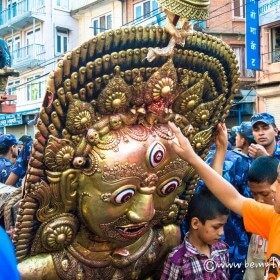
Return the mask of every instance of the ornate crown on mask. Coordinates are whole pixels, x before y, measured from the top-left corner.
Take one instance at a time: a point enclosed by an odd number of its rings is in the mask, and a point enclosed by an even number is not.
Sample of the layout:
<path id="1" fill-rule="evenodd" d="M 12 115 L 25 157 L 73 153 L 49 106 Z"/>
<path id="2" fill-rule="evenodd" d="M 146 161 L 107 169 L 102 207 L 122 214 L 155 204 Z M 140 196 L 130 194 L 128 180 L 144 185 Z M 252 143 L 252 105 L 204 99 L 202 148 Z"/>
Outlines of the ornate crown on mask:
<path id="1" fill-rule="evenodd" d="M 203 20 L 207 20 L 208 16 L 208 7 L 210 3 L 210 0 L 196 0 L 192 1 L 188 0 L 181 0 L 177 1 L 171 0 L 158 0 L 159 4 L 166 9 L 182 17 L 189 19 Z"/>
<path id="2" fill-rule="evenodd" d="M 131 27 L 106 32 L 90 40 L 67 54 L 57 64 L 55 71 L 49 77 L 46 94 L 37 124 L 37 130 L 24 187 L 24 195 L 20 205 L 19 214 L 14 240 L 18 258 L 22 259 L 29 253 L 34 230 L 45 219 L 39 217 L 52 217 L 62 209 L 70 209 L 71 205 L 62 206 L 56 188 L 59 181 L 59 174 L 68 169 L 83 169 L 85 173 L 98 172 L 98 160 L 90 151 L 96 148 L 99 152 L 98 156 L 102 157 L 101 149 L 116 149 L 119 137 L 144 137 L 142 132 L 138 134 L 130 132 L 129 128 L 137 124 L 142 126 L 144 131 L 161 130 L 160 124 L 165 124 L 170 120 L 176 123 L 189 138 L 193 146 L 203 158 L 211 145 L 211 137 L 214 126 L 228 115 L 234 94 L 237 90 L 239 75 L 236 57 L 228 45 L 215 37 L 197 32 L 187 36 L 185 48 L 175 48 L 172 58 L 159 57 L 150 63 L 145 59 L 149 49 L 167 45 L 169 36 L 162 27 Z M 43 189 L 52 192 L 51 196 L 57 199 L 56 209 L 46 213 L 46 208 L 42 207 L 38 212 L 38 199 L 42 205 L 49 205 L 50 201 L 45 196 Z M 186 176 L 189 183 L 193 180 L 195 173 L 190 169 Z M 162 133 L 167 140 L 169 136 L 167 130 Z M 67 192 L 65 200 L 72 195 Z"/>

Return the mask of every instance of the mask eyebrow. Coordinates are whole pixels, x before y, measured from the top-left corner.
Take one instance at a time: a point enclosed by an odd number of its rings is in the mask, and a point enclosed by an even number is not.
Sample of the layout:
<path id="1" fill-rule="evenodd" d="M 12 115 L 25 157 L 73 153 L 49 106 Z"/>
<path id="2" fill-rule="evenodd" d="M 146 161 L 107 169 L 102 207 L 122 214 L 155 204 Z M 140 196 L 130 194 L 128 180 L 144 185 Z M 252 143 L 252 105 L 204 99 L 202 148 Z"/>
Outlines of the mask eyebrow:
<path id="1" fill-rule="evenodd" d="M 104 165 L 102 175 L 102 179 L 103 181 L 112 182 L 110 183 L 130 178 L 139 178 L 140 181 L 144 181 L 146 172 L 141 166 L 137 166 L 135 163 L 131 163 L 127 162 L 125 163 L 115 162 L 113 166 Z"/>

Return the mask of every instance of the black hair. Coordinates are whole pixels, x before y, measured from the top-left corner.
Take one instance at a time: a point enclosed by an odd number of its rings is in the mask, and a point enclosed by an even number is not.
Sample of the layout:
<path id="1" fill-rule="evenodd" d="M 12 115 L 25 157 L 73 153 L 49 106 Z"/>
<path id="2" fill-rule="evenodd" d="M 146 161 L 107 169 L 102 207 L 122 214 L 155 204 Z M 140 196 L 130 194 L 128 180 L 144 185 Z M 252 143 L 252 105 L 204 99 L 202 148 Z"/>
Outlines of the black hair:
<path id="1" fill-rule="evenodd" d="M 29 142 L 33 140 L 31 136 L 29 135 L 24 135 L 20 137 L 19 140 L 20 141 L 24 142 L 22 143 L 24 144 Z"/>
<path id="2" fill-rule="evenodd" d="M 6 146 L 4 146 L 0 147 L 0 154 L 2 155 L 6 155 L 9 151 L 10 147 L 14 146 L 12 145 L 8 147 Z"/>
<path id="3" fill-rule="evenodd" d="M 277 178 L 277 169 L 279 164 L 279 160 L 276 158 L 272 156 L 261 156 L 254 160 L 248 172 L 248 181 L 258 183 L 267 182 L 272 185 Z"/>
<path id="4" fill-rule="evenodd" d="M 235 135 L 233 136 L 234 135 L 229 136 L 228 141 L 228 143 L 229 141 L 232 146 L 236 146 L 236 136 Z"/>
<path id="5" fill-rule="evenodd" d="M 189 202 L 188 207 L 188 213 L 187 218 L 189 223 L 191 222 L 192 218 L 197 217 L 203 225 L 207 220 L 212 220 L 218 217 L 219 216 L 225 215 L 229 215 L 229 210 L 206 188 L 200 188 L 202 189 L 198 192 L 194 194 L 194 195 Z"/>
<path id="6" fill-rule="evenodd" d="M 253 143 L 254 144 L 256 144 L 255 140 L 247 137 L 246 135 L 240 132 L 239 132 L 242 138 L 244 138 L 246 142 L 246 146 L 249 146 Z"/>

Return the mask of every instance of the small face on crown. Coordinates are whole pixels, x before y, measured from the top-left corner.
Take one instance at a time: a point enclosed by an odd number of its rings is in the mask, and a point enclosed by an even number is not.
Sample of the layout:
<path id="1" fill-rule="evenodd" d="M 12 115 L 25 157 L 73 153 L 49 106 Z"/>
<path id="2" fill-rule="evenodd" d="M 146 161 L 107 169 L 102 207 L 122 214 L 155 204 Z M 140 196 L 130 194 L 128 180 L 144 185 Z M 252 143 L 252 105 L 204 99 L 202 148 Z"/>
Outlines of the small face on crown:
<path id="1" fill-rule="evenodd" d="M 114 116 L 113 115 L 110 119 L 110 127 L 113 131 L 114 130 L 121 128 L 122 124 L 122 121 L 120 116 L 118 115 Z"/>
<path id="2" fill-rule="evenodd" d="M 166 139 L 161 138 L 157 135 L 151 133 L 145 141 L 138 141 L 134 139 L 129 139 L 129 142 L 121 140 L 119 144 L 119 151 L 110 150 L 102 151 L 105 158 L 99 161 L 99 167 L 102 172 L 89 176 L 84 174 L 80 176 L 78 190 L 80 199 L 78 208 L 83 221 L 89 230 L 100 237 L 113 243 L 128 244 L 132 243 L 150 230 L 154 225 L 158 224 L 174 202 L 187 167 L 182 164 L 180 168 L 175 164 L 171 165 L 179 159 L 171 150 Z"/>

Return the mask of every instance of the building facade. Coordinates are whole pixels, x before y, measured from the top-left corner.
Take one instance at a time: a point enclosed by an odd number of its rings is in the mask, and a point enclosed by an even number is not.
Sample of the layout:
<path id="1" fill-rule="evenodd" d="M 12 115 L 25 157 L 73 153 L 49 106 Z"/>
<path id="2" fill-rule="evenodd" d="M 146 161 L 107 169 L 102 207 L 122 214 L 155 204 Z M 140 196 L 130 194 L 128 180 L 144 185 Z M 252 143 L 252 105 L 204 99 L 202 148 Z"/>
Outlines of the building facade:
<path id="1" fill-rule="evenodd" d="M 70 4 L 68 0 L 5 0 L 1 2 L 0 23 L 0 36 L 5 39 L 9 46 L 12 57 L 12 67 L 20 72 L 20 76 L 16 78 L 9 78 L 7 89 L 7 94 L 17 94 L 16 107 L 16 113 L 8 115 L 0 114 L 0 131 L 3 133 L 12 133 L 19 137 L 24 134 L 33 134 L 35 128 L 27 126 L 27 122 L 38 112 L 44 96 L 45 88 L 45 83 L 49 74 L 54 68 L 55 63 L 60 56 L 68 50 L 72 49 L 77 43 L 77 21 L 70 14 Z"/>
<path id="2" fill-rule="evenodd" d="M 256 93 L 254 86 L 256 75 L 255 71 L 246 68 L 245 58 L 246 54 L 245 35 L 245 17 L 246 5 L 245 0 L 212 0 L 210 4 L 209 18 L 202 30 L 219 38 L 231 46 L 236 55 L 238 62 L 240 73 L 240 83 L 239 90 L 234 100 L 234 103 L 229 116 L 227 119 L 227 126 L 229 127 L 240 124 L 243 121 L 248 121 L 255 110 L 255 99 Z"/>
<path id="3" fill-rule="evenodd" d="M 81 1 L 71 0 L 71 15 L 77 22 L 78 34 L 77 32 L 78 40 L 78 45 L 88 40 L 94 36 L 100 33 L 113 28 L 118 28 L 124 24 L 124 17 L 126 6 L 125 1 L 113 0 L 108 0 L 104 1 L 98 0 L 79 0 Z"/>
<path id="4" fill-rule="evenodd" d="M 24 134 L 33 134 L 33 128 L 26 125 L 27 121 L 33 118 L 35 113 L 39 111 L 45 93 L 45 83 L 49 74 L 54 68 L 57 61 L 64 53 L 104 31 L 123 26 L 142 25 L 157 25 L 164 26 L 166 15 L 158 5 L 156 0 L 67 0 L 3 0 L 0 9 L 0 35 L 8 42 L 13 59 L 13 66 L 21 75 L 17 78 L 10 78 L 7 89 L 8 94 L 17 94 L 16 106 L 17 110 L 15 114 L 8 115 L 0 114 L 0 133 L 13 133 L 19 137 Z M 214 35 L 229 44 L 237 55 L 241 76 L 241 83 L 238 95 L 235 98 L 235 104 L 228 119 L 228 127 L 235 125 L 249 118 L 253 112 L 255 93 L 252 85 L 255 81 L 255 72 L 247 69 L 245 65 L 245 0 L 212 0 L 211 2 L 208 21 L 194 22 L 195 29 Z"/>
<path id="5" fill-rule="evenodd" d="M 261 45 L 260 54 L 261 64 L 260 71 L 257 72 L 257 80 L 256 87 L 257 95 L 256 108 L 258 112 L 268 112 L 274 115 L 277 126 L 280 127 L 280 112 L 279 108 L 280 100 L 280 0 L 259 0 L 259 14 L 260 36 L 260 47 Z"/>

